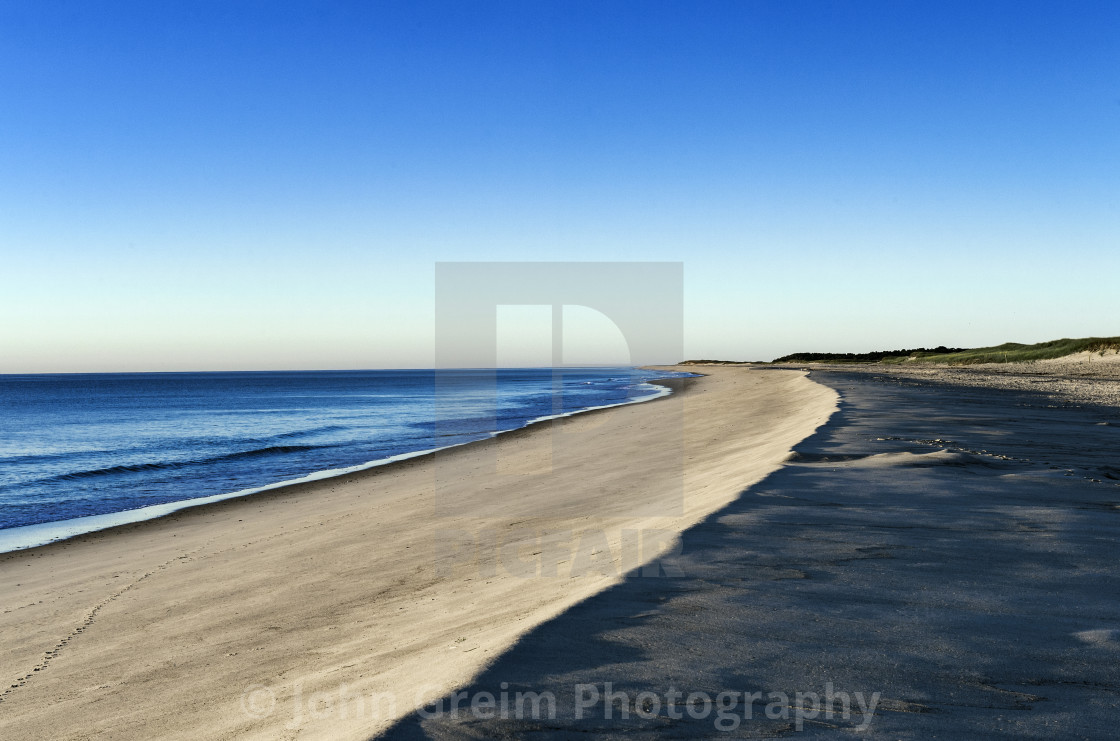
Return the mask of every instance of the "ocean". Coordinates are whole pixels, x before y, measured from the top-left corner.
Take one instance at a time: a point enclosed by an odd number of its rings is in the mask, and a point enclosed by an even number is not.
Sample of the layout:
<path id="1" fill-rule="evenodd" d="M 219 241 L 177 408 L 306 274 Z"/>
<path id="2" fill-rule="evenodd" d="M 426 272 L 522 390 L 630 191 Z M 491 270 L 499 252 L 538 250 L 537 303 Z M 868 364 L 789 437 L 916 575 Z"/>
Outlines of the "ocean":
<path id="1" fill-rule="evenodd" d="M 0 553 L 118 524 L 150 518 L 188 505 L 249 493 L 293 481 L 322 478 L 488 437 L 544 418 L 595 408 L 647 400 L 668 392 L 664 387 L 650 384 L 651 379 L 690 375 L 628 368 L 543 369 L 411 370 L 0 375 Z"/>

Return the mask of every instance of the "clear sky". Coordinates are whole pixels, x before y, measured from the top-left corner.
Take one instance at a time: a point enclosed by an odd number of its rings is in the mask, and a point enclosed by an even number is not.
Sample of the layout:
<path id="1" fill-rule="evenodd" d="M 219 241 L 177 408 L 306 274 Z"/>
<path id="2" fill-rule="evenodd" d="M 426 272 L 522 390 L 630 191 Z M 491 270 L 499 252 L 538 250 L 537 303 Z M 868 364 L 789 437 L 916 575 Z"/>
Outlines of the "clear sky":
<path id="1" fill-rule="evenodd" d="M 665 260 L 685 263 L 685 355 L 766 360 L 793 350 L 856 351 L 902 346 L 977 345 L 1120 333 L 1120 2 L 798 2 L 608 2 L 326 2 L 3 0 L 0 4 L 0 372 L 119 370 L 419 367 L 432 365 L 433 264 L 448 260 Z"/>

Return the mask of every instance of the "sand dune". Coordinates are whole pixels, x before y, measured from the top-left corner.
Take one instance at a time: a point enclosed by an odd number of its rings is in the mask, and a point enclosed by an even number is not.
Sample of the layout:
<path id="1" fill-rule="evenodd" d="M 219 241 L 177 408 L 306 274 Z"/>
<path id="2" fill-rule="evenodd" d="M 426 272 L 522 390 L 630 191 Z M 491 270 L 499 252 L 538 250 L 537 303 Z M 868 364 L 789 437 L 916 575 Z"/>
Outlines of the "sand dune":
<path id="1" fill-rule="evenodd" d="M 837 394 L 795 372 L 712 368 L 667 399 L 568 418 L 426 458 L 178 513 L 165 518 L 0 557 L 0 687 L 0 737 L 29 738 L 365 738 L 428 699 L 462 685 L 531 628 L 618 581 L 621 573 L 674 548 L 672 536 L 725 504 L 780 465 L 794 445 L 823 423 L 835 409 Z M 363 708 L 338 699 L 369 698 Z"/>

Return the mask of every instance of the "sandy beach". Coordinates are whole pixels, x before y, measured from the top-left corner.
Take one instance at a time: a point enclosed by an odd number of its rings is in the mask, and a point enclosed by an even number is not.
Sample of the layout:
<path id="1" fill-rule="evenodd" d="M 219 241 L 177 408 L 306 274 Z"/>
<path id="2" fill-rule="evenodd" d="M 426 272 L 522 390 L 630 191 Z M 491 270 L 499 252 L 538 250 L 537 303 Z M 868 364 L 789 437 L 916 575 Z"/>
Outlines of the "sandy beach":
<path id="1" fill-rule="evenodd" d="M 464 698 L 533 691 L 556 699 L 549 721 L 450 712 L 455 698 L 442 698 L 439 715 L 414 713 L 384 735 L 392 739 L 535 738 L 672 738 L 761 737 L 899 739 L 954 738 L 1113 738 L 1120 705 L 1120 578 L 1117 574 L 1120 426 L 1117 408 L 1013 385 L 1041 368 L 1006 368 L 1000 373 L 938 369 L 917 372 L 835 366 L 814 368 L 810 377 L 841 394 L 840 409 L 777 470 L 683 534 L 680 578 L 644 579 L 635 574 L 535 629 L 462 691 Z M 742 368 L 748 376 L 777 371 Z"/>
<path id="2" fill-rule="evenodd" d="M 1117 214 L 1119 2 L 579 2 L 260 2 L 46 2 L 0 1 L 0 66 L 3 70 L 0 334 L 0 741 L 532 741 L 772 738 L 885 741 L 1120 739 L 1120 294 L 1106 282 L 1120 272 Z"/>
<path id="3" fill-rule="evenodd" d="M 653 575 L 674 574 L 677 536 L 777 469 L 793 447 L 829 419 L 836 407 L 837 393 L 795 371 L 752 373 L 738 369 L 711 369 L 708 376 L 675 383 L 676 393 L 656 401 L 579 415 L 379 469 L 183 511 L 164 518 L 0 556 L 0 651 L 4 679 L 0 693 L 0 736 L 11 739 L 368 738 L 432 699 L 467 683 L 525 634 L 652 561 Z M 361 710 L 344 699 L 376 697 Z"/>

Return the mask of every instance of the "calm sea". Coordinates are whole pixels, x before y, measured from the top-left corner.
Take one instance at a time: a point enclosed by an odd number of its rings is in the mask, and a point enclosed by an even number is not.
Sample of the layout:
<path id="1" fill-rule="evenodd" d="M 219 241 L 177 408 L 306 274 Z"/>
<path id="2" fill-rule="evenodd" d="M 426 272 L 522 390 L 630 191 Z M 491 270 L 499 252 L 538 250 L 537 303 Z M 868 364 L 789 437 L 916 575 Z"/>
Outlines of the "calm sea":
<path id="1" fill-rule="evenodd" d="M 0 375 L 0 551 L 24 547 L 70 535 L 174 511 L 182 501 L 215 497 L 308 477 L 317 478 L 437 448 L 468 442 L 520 427 L 542 417 L 646 399 L 665 393 L 665 388 L 647 383 L 653 378 L 684 375 L 627 368 L 585 369 L 440 370 L 26 375 Z"/>

